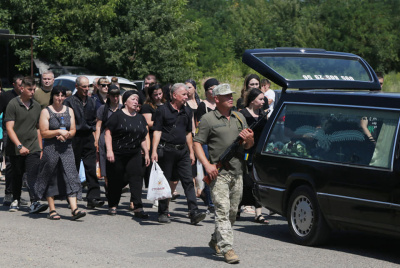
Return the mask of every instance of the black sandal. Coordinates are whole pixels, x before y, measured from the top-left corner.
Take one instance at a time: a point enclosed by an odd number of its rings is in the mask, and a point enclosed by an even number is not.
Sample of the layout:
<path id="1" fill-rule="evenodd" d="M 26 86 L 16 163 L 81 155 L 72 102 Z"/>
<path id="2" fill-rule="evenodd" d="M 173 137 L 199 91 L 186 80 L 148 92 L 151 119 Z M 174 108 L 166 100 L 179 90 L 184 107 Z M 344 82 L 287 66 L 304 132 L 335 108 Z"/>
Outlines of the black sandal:
<path id="1" fill-rule="evenodd" d="M 57 210 L 52 210 L 52 212 L 51 210 L 47 216 L 48 219 L 53 220 L 59 220 L 61 219 L 60 215 L 55 211 Z"/>
<path id="2" fill-rule="evenodd" d="M 86 216 L 86 212 L 78 210 L 78 208 L 76 208 L 72 213 L 72 220 L 76 220 L 78 219 Z"/>
<path id="3" fill-rule="evenodd" d="M 109 208 L 108 213 L 108 215 L 115 216 L 117 215 L 117 209 L 115 208 Z"/>
<path id="4" fill-rule="evenodd" d="M 260 215 L 256 217 L 255 220 L 256 223 L 265 224 L 269 224 L 269 221 L 264 218 L 263 215 Z"/>

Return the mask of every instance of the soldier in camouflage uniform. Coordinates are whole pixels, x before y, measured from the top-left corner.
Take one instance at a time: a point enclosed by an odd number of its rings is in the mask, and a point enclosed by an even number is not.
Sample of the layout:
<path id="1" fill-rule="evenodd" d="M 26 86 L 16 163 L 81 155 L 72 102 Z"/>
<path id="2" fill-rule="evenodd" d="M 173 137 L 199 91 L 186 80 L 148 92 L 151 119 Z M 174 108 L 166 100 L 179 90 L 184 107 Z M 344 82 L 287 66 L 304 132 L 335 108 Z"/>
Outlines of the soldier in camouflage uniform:
<path id="1" fill-rule="evenodd" d="M 216 110 L 203 115 L 197 129 L 194 139 L 194 149 L 198 158 L 203 165 L 211 180 L 210 186 L 212 199 L 215 206 L 215 230 L 209 243 L 209 246 L 216 251 L 217 255 L 224 255 L 226 263 L 235 263 L 239 262 L 239 258 L 235 253 L 233 249 L 233 232 L 232 227 L 235 221 L 238 208 L 242 196 L 243 172 L 245 167 L 243 149 L 248 149 L 254 145 L 254 134 L 248 127 L 244 116 L 231 110 L 233 106 L 233 99 L 231 90 L 229 84 L 222 84 L 213 89 L 213 93 L 216 103 Z M 219 172 L 216 165 L 220 156 L 234 141 L 240 135 L 244 141 L 243 146 L 238 154 L 229 161 L 231 167 L 229 170 L 221 169 Z M 208 162 L 201 145 L 207 143 L 210 157 Z"/>

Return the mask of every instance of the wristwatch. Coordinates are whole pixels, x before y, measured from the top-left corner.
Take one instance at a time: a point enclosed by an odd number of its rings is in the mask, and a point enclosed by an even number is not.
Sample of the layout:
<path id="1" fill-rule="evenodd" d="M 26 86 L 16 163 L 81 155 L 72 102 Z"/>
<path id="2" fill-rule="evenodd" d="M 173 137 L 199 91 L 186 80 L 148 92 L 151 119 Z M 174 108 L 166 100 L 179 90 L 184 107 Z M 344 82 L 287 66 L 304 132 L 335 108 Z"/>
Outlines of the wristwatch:
<path id="1" fill-rule="evenodd" d="M 20 143 L 17 147 L 18 150 L 22 149 L 23 145 L 21 144 Z"/>

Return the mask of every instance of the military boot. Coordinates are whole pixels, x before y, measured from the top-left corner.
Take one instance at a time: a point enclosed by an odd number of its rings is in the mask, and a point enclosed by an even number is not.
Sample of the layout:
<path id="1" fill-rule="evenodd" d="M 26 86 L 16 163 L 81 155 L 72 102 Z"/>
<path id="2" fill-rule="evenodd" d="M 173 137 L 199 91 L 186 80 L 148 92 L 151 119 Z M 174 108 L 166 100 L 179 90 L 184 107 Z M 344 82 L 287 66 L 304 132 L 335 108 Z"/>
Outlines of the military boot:
<path id="1" fill-rule="evenodd" d="M 240 260 L 238 256 L 238 254 L 237 256 L 233 249 L 232 249 L 230 250 L 226 253 L 224 255 L 225 261 L 230 264 L 238 263 Z"/>

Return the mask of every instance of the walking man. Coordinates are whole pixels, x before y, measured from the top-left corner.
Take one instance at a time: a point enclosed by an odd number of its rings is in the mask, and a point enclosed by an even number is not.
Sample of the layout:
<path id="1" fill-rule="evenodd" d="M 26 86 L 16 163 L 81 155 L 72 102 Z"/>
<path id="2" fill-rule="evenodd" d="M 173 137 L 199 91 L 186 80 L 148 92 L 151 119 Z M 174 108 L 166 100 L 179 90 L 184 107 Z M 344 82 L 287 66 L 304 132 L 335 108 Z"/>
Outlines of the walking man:
<path id="1" fill-rule="evenodd" d="M 6 150 L 6 154 L 10 157 L 13 201 L 10 206 L 9 212 L 19 211 L 22 186 L 22 179 L 25 171 L 27 174 L 28 189 L 31 202 L 30 213 L 36 213 L 44 211 L 49 207 L 45 204 L 40 204 L 34 193 L 34 186 L 37 176 L 38 167 L 42 150 L 42 140 L 38 126 L 41 109 L 40 104 L 33 99 L 36 87 L 35 80 L 31 77 L 23 77 L 22 82 L 21 92 L 20 96 L 14 98 L 8 103 L 4 121 L 5 121 L 9 141 L 8 139 Z"/>
<path id="2" fill-rule="evenodd" d="M 74 153 L 76 166 L 77 170 L 79 171 L 81 159 L 83 162 L 85 170 L 86 180 L 88 184 L 87 201 L 87 207 L 91 209 L 96 207 L 100 207 L 104 205 L 104 201 L 100 200 L 100 185 L 96 173 L 96 149 L 94 143 L 94 135 L 96 124 L 96 104 L 94 98 L 88 97 L 89 85 L 89 81 L 87 77 L 83 76 L 79 76 L 76 80 L 76 84 L 77 92 L 73 95 L 67 98 L 64 102 L 65 105 L 72 108 L 75 114 L 76 130 L 76 134 L 72 141 L 72 145 Z"/>
<path id="3" fill-rule="evenodd" d="M 207 173 L 212 181 L 210 185 L 212 199 L 215 206 L 215 230 L 208 245 L 215 251 L 217 255 L 223 255 L 227 263 L 239 263 L 239 258 L 233 250 L 233 232 L 232 227 L 235 221 L 239 203 L 241 201 L 243 185 L 243 172 L 246 167 L 244 159 L 243 149 L 248 149 L 252 147 L 254 143 L 254 134 L 248 127 L 243 114 L 232 111 L 233 101 L 232 92 L 228 84 L 221 84 L 213 89 L 213 94 L 216 104 L 216 110 L 203 115 L 196 131 L 197 133 L 194 139 L 194 149 L 197 157 L 203 165 Z M 244 140 L 243 146 L 237 154 L 229 162 L 231 168 L 228 170 L 223 169 L 218 171 L 216 165 L 221 155 L 234 141 L 239 136 Z M 208 144 L 210 161 L 208 161 L 202 147 L 203 144 Z"/>
<path id="4" fill-rule="evenodd" d="M 41 88 L 35 91 L 34 98 L 41 106 L 41 110 L 45 108 L 49 105 L 50 97 L 51 90 L 53 89 L 54 81 L 54 73 L 51 71 L 47 71 L 42 74 L 41 83 Z"/>
<path id="5" fill-rule="evenodd" d="M 180 179 L 186 195 L 190 217 L 191 224 L 194 225 L 205 219 L 206 214 L 198 211 L 197 202 L 194 187 L 191 164 L 192 166 L 195 160 L 193 148 L 192 135 L 192 110 L 185 104 L 188 98 L 188 89 L 186 85 L 182 83 L 175 83 L 171 90 L 171 96 L 172 100 L 161 106 L 156 110 L 153 128 L 153 137 L 152 160 L 158 162 L 168 181 L 170 181 L 171 190 L 173 193 L 177 185 L 173 181 Z M 169 199 L 159 200 L 158 210 L 159 216 L 158 221 L 161 223 L 170 223 L 168 208 L 169 204 Z"/>

